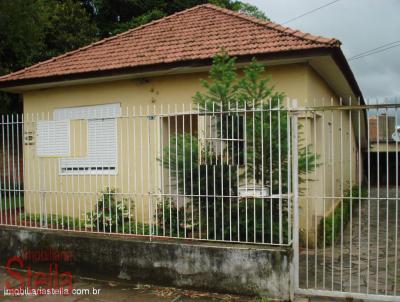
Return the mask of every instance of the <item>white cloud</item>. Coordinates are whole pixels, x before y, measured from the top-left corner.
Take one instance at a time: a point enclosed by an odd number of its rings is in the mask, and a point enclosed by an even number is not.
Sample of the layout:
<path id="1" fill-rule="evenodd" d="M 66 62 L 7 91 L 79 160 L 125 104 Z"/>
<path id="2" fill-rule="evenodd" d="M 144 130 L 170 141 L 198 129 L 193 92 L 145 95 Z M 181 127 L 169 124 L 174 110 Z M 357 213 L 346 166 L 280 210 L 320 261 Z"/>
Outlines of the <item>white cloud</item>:
<path id="1" fill-rule="evenodd" d="M 400 40 L 400 20 L 399 16 L 400 8 L 400 1 L 396 0 L 342 0 L 285 25 L 313 34 L 337 38 L 343 43 L 342 49 L 347 58 L 393 41 Z M 400 96 L 400 46 L 387 51 L 349 62 L 364 95 L 367 98 Z M 246 0 L 255 5 L 265 12 L 273 21 L 281 23 L 330 2 L 329 0 L 309 0 L 305 1 L 293 0 Z"/>

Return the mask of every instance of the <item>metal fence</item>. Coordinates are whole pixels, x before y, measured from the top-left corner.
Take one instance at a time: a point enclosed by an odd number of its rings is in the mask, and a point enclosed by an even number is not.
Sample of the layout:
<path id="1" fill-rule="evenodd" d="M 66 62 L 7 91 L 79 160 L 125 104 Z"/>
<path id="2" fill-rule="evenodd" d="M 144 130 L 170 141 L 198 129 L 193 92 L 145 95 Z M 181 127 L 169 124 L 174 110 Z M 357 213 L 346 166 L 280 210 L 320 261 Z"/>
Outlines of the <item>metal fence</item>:
<path id="1" fill-rule="evenodd" d="M 129 236 L 164 237 L 185 239 L 290 246 L 294 249 L 295 291 L 299 294 L 399 301 L 398 233 L 399 229 L 399 105 L 372 104 L 364 105 L 358 100 L 323 100 L 298 107 L 295 102 L 273 99 L 258 103 L 238 103 L 137 107 L 121 108 L 119 104 L 64 108 L 45 113 L 28 113 L 1 117 L 0 178 L 0 224 L 78 232 L 90 232 Z"/>
<path id="2" fill-rule="evenodd" d="M 299 186 L 299 219 L 298 226 L 299 238 L 295 245 L 297 274 L 297 293 L 301 294 L 389 301 L 400 301 L 400 280 L 398 235 L 400 231 L 399 190 L 399 146 L 400 142 L 399 115 L 399 105 L 375 103 L 369 102 L 367 106 L 355 100 L 342 100 L 339 106 L 333 103 L 327 107 L 313 107 L 298 109 L 299 126 L 304 130 L 303 141 L 306 148 L 317 154 L 319 158 L 314 166 L 305 162 L 304 172 L 309 175 Z M 316 179 L 321 187 L 314 185 Z"/>
<path id="3" fill-rule="evenodd" d="M 126 235 L 145 236 L 280 245 L 290 245 L 292 236 L 291 215 L 291 152 L 290 121 L 288 110 L 283 107 L 280 100 L 268 100 L 257 104 L 218 104 L 134 107 L 122 108 L 117 104 L 57 109 L 53 112 L 1 116 L 1 135 L 0 224 L 39 228 Z"/>

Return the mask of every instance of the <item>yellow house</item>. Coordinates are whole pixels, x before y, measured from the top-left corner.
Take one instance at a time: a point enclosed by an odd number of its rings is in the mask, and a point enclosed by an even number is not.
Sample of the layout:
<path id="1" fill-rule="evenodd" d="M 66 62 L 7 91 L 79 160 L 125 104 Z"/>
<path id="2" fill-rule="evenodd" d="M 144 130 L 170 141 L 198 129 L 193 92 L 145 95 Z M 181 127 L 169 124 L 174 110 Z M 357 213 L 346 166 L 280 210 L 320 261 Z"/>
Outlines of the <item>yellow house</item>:
<path id="1" fill-rule="evenodd" d="M 24 162 L 23 181 L 25 193 L 25 212 L 34 213 L 41 211 L 62 216 L 82 217 L 82 213 L 95 212 L 98 194 L 107 187 L 117 188 L 124 198 L 135 203 L 134 214 L 136 221 L 148 222 L 156 218 L 151 194 L 163 188 L 170 179 L 160 163 L 161 151 L 168 142 L 168 133 L 202 130 L 188 113 L 196 109 L 191 98 L 202 88 L 198 80 L 207 78 L 213 56 L 222 48 L 237 59 L 238 69 L 243 68 L 254 57 L 268 68 L 266 72 L 277 91 L 284 92 L 288 99 L 296 99 L 299 107 L 327 106 L 347 104 L 349 99 L 359 100 L 362 96 L 352 72 L 341 50 L 339 41 L 312 35 L 207 4 L 183 11 L 10 74 L 0 77 L 0 90 L 23 94 L 24 118 Z M 320 218 L 330 211 L 337 200 L 328 200 L 326 206 L 321 205 L 325 196 L 339 196 L 339 181 L 358 183 L 356 176 L 359 165 L 358 129 L 347 112 L 332 111 L 328 116 L 299 114 L 299 120 L 302 125 L 301 135 L 304 142 L 311 145 L 312 151 L 319 155 L 322 163 L 309 176 L 310 181 L 300 185 L 312 198 L 301 198 L 301 203 L 300 226 L 312 233 Z M 340 140 L 339 129 L 346 129 L 347 148 L 353 150 L 344 154 L 346 170 L 339 176 L 340 155 L 338 151 L 329 153 L 335 143 Z M 180 195 L 175 191 L 169 194 Z"/>

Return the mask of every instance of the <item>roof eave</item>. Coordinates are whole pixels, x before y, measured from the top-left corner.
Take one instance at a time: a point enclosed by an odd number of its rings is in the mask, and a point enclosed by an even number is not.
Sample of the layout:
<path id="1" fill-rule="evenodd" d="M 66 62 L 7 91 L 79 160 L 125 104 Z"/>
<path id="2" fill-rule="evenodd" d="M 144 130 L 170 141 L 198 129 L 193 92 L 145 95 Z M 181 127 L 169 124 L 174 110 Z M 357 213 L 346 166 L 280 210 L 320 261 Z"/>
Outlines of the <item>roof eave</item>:
<path id="1" fill-rule="evenodd" d="M 156 71 L 161 73 L 170 74 L 175 70 L 181 68 L 198 68 L 211 66 L 212 62 L 212 58 L 203 59 L 189 60 L 170 63 L 164 63 L 117 69 L 93 71 L 89 72 L 45 77 L 6 81 L 0 82 L 0 90 L 17 93 L 24 92 L 26 86 L 43 86 L 43 84 L 55 84 L 59 82 L 74 81 L 86 79 L 93 79 L 103 77 L 111 77 L 127 75 L 144 75 L 153 73 Z M 260 61 L 302 58 L 317 56 L 331 55 L 336 64 L 337 64 L 350 85 L 355 96 L 362 100 L 362 94 L 354 75 L 340 47 L 327 47 L 323 48 L 318 48 L 302 50 L 295 50 L 283 52 L 277 52 L 265 53 L 237 56 L 237 64 L 249 62 L 254 56 Z"/>
<path id="2" fill-rule="evenodd" d="M 351 87 L 355 96 L 360 99 L 361 103 L 365 103 L 363 95 L 359 86 L 352 70 L 346 58 L 341 49 L 342 48 L 333 48 L 331 54 L 337 65 L 339 66 Z"/>

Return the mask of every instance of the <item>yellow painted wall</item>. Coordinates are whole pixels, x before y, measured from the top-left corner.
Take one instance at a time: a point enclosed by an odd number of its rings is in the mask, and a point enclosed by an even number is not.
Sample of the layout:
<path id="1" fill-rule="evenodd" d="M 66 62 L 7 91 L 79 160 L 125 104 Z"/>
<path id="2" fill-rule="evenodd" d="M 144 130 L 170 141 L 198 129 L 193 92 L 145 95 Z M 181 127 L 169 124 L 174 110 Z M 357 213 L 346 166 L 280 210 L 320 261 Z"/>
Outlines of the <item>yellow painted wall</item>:
<path id="1" fill-rule="evenodd" d="M 25 147 L 25 161 L 24 182 L 27 193 L 25 200 L 27 212 L 38 213 L 41 208 L 48 213 L 55 213 L 80 217 L 79 213 L 85 213 L 92 209 L 96 211 L 95 204 L 99 196 L 98 192 L 109 186 L 118 188 L 119 192 L 129 193 L 120 196 L 135 205 L 135 214 L 139 220 L 149 221 L 153 217 L 148 214 L 156 204 L 156 200 L 148 201 L 148 192 L 159 192 L 159 188 L 168 181 L 168 177 L 161 179 L 161 170 L 159 162 L 161 146 L 157 139 L 160 134 L 156 130 L 169 125 L 165 121 L 139 118 L 119 118 L 117 124 L 118 132 L 118 167 L 116 175 L 60 175 L 57 158 L 39 158 L 35 156 L 35 145 Z M 24 92 L 24 110 L 27 130 L 35 127 L 30 121 L 43 114 L 43 119 L 51 118 L 53 111 L 57 108 L 63 108 L 113 103 L 120 103 L 124 116 L 128 112 L 131 117 L 134 109 L 136 114 L 160 111 L 162 105 L 164 113 L 188 111 L 194 94 L 201 89 L 199 78 L 206 79 L 208 75 L 203 73 L 154 77 L 149 79 L 136 79 L 85 85 L 60 87 Z M 306 64 L 293 64 L 268 68 L 266 73 L 272 77 L 271 82 L 278 91 L 284 91 L 287 97 L 297 99 L 300 106 L 307 105 L 306 100 L 325 98 L 325 105 L 330 105 L 330 97 L 336 97 L 326 83 Z M 315 172 L 314 181 L 308 183 L 309 196 L 330 195 L 330 187 L 326 185 L 324 193 L 321 181 L 323 170 L 320 166 Z M 321 155 L 323 150 L 319 138 L 315 144 L 314 132 L 310 130 L 313 126 L 313 119 L 299 119 L 303 125 L 302 136 L 317 148 L 316 152 Z M 315 212 L 317 217 L 323 215 L 324 208 L 320 199 L 309 200 L 308 221 L 314 221 Z M 85 153 L 85 148 L 79 144 L 81 137 L 70 137 L 76 154 Z M 322 117 L 317 118 L 317 136 L 322 135 L 322 125 L 327 125 L 330 116 L 326 114 L 324 122 Z M 337 184 L 339 167 L 339 151 L 336 147 L 334 157 L 335 180 Z M 340 117 L 335 113 L 333 126 L 336 142 Z M 348 116 L 343 112 L 343 128 L 352 133 L 352 129 L 349 125 Z M 331 183 L 331 168 L 326 165 L 325 176 L 326 182 Z M 75 133 L 79 133 L 79 126 L 83 132 L 86 124 L 77 122 Z M 306 227 L 305 215 L 301 215 L 301 227 Z M 325 212 L 329 212 L 330 203 L 326 203 Z M 305 200 L 300 203 L 304 212 Z M 147 140 L 151 131 L 151 139 Z M 43 192 L 35 194 L 39 189 Z M 325 146 L 330 145 L 325 140 Z M 312 230 L 312 224 L 307 227 Z M 303 190 L 306 184 L 302 184 Z"/>
<path id="2" fill-rule="evenodd" d="M 358 114 L 352 114 L 351 119 L 348 111 L 332 110 L 320 111 L 314 114 L 308 113 L 299 119 L 302 126 L 301 135 L 303 139 L 302 146 L 309 145 L 310 151 L 319 156 L 317 161 L 319 165 L 312 170 L 300 185 L 304 197 L 300 198 L 300 229 L 302 230 L 301 239 L 305 240 L 305 231 L 308 230 L 308 243 L 311 248 L 314 244 L 318 225 L 323 217 L 332 212 L 341 200 L 341 196 L 346 195 L 350 187 L 350 182 L 354 185 L 359 184 L 359 177 L 362 173 L 362 163 L 362 157 L 358 153 L 358 144 L 354 129 L 354 123 L 357 122 Z M 301 106 L 311 107 L 316 106 L 336 106 L 341 104 L 338 97 L 329 86 L 310 66 L 307 71 L 307 98 L 301 102 Z"/>

